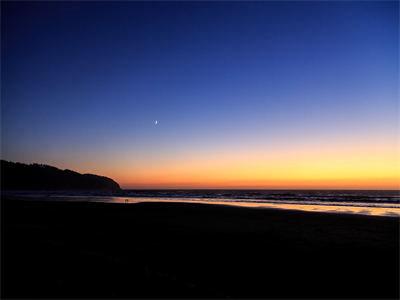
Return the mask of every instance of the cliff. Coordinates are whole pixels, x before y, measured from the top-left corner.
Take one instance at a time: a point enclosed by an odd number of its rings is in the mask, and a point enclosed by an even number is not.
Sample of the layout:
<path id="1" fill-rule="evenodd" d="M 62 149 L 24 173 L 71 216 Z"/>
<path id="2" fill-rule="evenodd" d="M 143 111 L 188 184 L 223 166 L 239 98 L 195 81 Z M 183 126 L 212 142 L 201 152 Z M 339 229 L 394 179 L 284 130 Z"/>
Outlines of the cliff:
<path id="1" fill-rule="evenodd" d="M 1 160 L 1 190 L 74 190 L 97 191 L 119 191 L 120 187 L 117 182 L 107 177 L 90 174 L 81 174 L 77 172 L 69 170 L 62 170 L 51 166 L 39 164 L 29 164 L 17 163 Z"/>

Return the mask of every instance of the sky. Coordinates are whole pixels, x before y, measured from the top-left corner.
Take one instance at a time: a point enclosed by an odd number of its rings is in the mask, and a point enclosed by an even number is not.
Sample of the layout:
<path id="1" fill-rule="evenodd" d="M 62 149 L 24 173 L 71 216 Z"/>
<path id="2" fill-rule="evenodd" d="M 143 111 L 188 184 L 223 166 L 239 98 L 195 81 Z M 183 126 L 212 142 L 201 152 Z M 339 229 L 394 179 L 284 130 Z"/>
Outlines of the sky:
<path id="1" fill-rule="evenodd" d="M 87 173 L 95 173 L 113 178 L 124 188 L 314 188 L 355 189 L 398 189 L 400 180 L 399 115 L 399 2 L 391 1 L 187 2 L 1 2 L 1 21 L 1 155 L 2 159 L 30 163 L 37 162 Z"/>

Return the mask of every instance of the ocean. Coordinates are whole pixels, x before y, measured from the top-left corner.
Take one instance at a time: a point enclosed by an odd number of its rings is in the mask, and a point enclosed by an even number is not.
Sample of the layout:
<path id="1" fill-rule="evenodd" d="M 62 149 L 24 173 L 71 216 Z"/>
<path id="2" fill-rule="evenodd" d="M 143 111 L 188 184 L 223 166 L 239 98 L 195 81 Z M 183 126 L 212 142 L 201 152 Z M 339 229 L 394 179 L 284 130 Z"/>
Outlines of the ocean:
<path id="1" fill-rule="evenodd" d="M 167 189 L 163 190 L 124 190 L 118 193 L 114 194 L 63 191 L 51 192 L 11 192 L 12 196 L 41 199 L 57 201 L 76 201 L 120 203 L 159 202 L 177 202 L 230 205 L 259 208 L 289 209 L 296 210 L 332 213 L 346 213 L 370 215 L 400 217 L 400 191 L 396 190 L 236 190 L 228 189 L 224 190 L 218 189 Z"/>

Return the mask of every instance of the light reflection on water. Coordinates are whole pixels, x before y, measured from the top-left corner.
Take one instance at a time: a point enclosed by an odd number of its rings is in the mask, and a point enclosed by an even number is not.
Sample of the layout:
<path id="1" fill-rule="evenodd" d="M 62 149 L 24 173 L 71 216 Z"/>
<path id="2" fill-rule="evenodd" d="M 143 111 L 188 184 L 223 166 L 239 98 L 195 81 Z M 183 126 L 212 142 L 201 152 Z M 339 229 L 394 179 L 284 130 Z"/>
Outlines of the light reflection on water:
<path id="1" fill-rule="evenodd" d="M 304 201 L 300 203 L 293 201 L 287 201 L 265 200 L 261 201 L 255 200 L 246 200 L 246 201 L 234 199 L 199 198 L 145 197 L 126 197 L 104 196 L 60 195 L 35 193 L 33 194 L 19 194 L 17 198 L 26 198 L 31 199 L 40 198 L 41 200 L 54 201 L 87 202 L 119 203 L 130 204 L 152 202 L 187 203 L 226 205 L 253 208 L 268 208 L 273 209 L 296 210 L 311 212 L 340 213 L 366 215 L 381 216 L 400 217 L 400 204 L 394 203 L 379 203 L 343 202 L 321 202 L 313 204 L 311 201 Z"/>
<path id="2" fill-rule="evenodd" d="M 190 203 L 213 204 L 237 206 L 243 207 L 266 208 L 294 210 L 313 212 L 342 213 L 381 216 L 387 216 L 400 217 L 400 207 L 389 206 L 389 207 L 360 206 L 330 205 L 299 204 L 291 203 L 246 202 L 242 201 L 222 201 L 206 199 L 169 198 L 156 198 L 142 197 L 144 198 L 136 197 L 105 197 L 109 200 L 100 202 L 123 203 L 159 202 L 172 202 L 174 203 L 179 202 Z"/>

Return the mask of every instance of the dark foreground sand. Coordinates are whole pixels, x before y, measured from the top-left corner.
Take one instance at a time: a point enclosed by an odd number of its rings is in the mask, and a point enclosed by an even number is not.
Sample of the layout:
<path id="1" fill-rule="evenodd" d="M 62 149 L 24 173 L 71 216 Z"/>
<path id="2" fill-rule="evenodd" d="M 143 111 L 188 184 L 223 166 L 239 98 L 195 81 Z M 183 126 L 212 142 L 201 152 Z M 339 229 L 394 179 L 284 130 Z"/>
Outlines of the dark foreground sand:
<path id="1" fill-rule="evenodd" d="M 399 297 L 399 218 L 311 213 L 193 204 L 157 203 L 132 204 L 67 203 L 33 202 L 2 199 L 2 297 L 97 297 L 169 297 L 259 297 L 268 298 L 353 297 L 368 298 Z"/>

